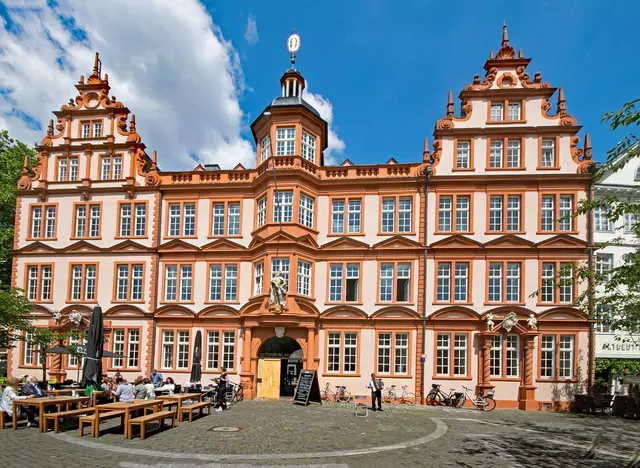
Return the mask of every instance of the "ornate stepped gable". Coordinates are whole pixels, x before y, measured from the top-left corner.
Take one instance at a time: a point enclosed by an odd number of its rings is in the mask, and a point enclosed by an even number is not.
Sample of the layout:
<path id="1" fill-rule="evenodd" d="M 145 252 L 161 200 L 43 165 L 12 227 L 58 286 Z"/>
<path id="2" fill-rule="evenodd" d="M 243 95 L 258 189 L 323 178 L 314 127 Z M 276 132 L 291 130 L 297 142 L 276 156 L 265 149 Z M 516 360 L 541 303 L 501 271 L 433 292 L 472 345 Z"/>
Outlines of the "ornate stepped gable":
<path id="1" fill-rule="evenodd" d="M 548 120 L 550 125 L 566 127 L 567 132 L 572 134 L 571 145 L 572 160 L 577 164 L 576 173 L 587 173 L 593 165 L 589 135 L 585 134 L 584 148 L 580 149 L 576 148 L 581 138 L 575 134 L 580 130 L 576 118 L 568 113 L 563 88 L 559 87 L 557 91 L 557 102 L 555 114 L 550 114 L 551 106 L 550 99 L 556 91 L 549 83 L 543 80 L 540 72 L 536 72 L 532 80 L 526 69 L 532 59 L 523 57 L 521 48 L 516 56 L 514 48 L 509 44 L 507 26 L 503 25 L 503 29 L 501 46 L 497 53 L 490 51 L 490 56 L 484 65 L 485 75 L 482 81 L 477 73 L 474 77 L 472 83 L 465 86 L 459 96 L 461 113 L 459 118 L 455 114 L 455 107 L 452 91 L 449 91 L 445 116 L 437 121 L 434 132 L 433 154 L 429 160 L 434 169 L 440 161 L 442 143 L 439 137 L 456 128 L 456 123 L 468 121 L 472 115 L 474 107 L 473 103 L 474 99 L 488 96 L 491 92 L 509 97 L 509 91 L 516 91 L 521 96 L 542 96 L 541 109 L 541 115 Z"/>

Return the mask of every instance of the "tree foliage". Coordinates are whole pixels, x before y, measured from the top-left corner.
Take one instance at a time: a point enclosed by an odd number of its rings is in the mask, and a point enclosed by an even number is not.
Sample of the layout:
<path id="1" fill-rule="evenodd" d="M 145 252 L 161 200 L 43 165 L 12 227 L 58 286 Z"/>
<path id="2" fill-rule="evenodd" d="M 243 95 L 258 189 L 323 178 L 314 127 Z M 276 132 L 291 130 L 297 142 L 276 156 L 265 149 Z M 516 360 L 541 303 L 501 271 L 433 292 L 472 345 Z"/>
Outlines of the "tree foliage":
<path id="1" fill-rule="evenodd" d="M 21 290 L 4 285 L 0 285 L 0 348 L 8 348 L 19 336 L 18 334 L 20 330 L 24 330 L 30 327 L 30 315 L 33 310 L 33 306 L 26 298 Z"/>
<path id="2" fill-rule="evenodd" d="M 9 285 L 11 276 L 11 251 L 13 247 L 16 201 L 16 189 L 18 181 L 21 177 L 25 156 L 29 157 L 30 165 L 35 161 L 35 150 L 22 142 L 11 139 L 6 130 L 0 130 L 0 284 Z"/>
<path id="3" fill-rule="evenodd" d="M 621 235 L 606 243 L 595 246 L 596 249 L 612 246 L 625 246 L 632 249 L 618 260 L 612 270 L 602 273 L 590 270 L 588 265 L 580 266 L 576 272 L 580 281 L 588 281 L 591 277 L 591 286 L 576 300 L 584 310 L 592 311 L 589 301 L 592 293 L 597 304 L 607 306 L 598 310 L 596 317 L 607 322 L 612 330 L 628 335 L 626 339 L 633 339 L 632 334 L 640 332 L 640 186 L 633 186 L 627 194 L 618 196 L 609 195 L 589 201 L 583 201 L 578 208 L 576 215 L 584 215 L 593 216 L 594 209 L 599 208 L 607 219 L 618 220 L 629 214 L 632 222 L 627 225 L 624 240 Z M 607 152 L 607 159 L 594 175 L 594 181 L 597 181 L 605 174 L 621 171 L 628 159 L 640 157 L 640 145 L 637 134 L 632 130 L 640 124 L 640 113 L 637 107 L 640 103 L 640 98 L 623 105 L 622 109 L 606 114 L 603 119 L 612 131 L 629 130 L 612 149 Z"/>

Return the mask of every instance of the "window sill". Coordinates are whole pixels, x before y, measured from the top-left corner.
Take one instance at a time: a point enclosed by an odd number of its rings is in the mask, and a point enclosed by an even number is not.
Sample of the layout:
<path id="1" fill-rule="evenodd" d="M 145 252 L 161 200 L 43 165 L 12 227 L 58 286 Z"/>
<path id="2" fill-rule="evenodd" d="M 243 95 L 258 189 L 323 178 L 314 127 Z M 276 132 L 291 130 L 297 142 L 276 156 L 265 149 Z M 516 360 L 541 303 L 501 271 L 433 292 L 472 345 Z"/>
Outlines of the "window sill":
<path id="1" fill-rule="evenodd" d="M 68 239 L 73 240 L 102 240 L 102 239 L 101 235 L 100 237 L 71 237 Z"/>
<path id="2" fill-rule="evenodd" d="M 566 306 L 570 306 L 573 304 L 573 300 L 568 302 L 550 302 L 552 303 L 546 302 L 538 302 L 537 301 L 536 306 L 543 307 L 549 307 Z"/>
<path id="3" fill-rule="evenodd" d="M 373 305 L 378 306 L 389 306 L 394 305 L 411 306 L 415 306 L 415 303 L 411 302 L 401 302 L 395 301 L 393 302 L 377 302 Z"/>
<path id="4" fill-rule="evenodd" d="M 493 381 L 500 382 L 521 382 L 521 378 L 519 377 L 490 377 L 491 382 L 495 382 Z"/>
<path id="5" fill-rule="evenodd" d="M 168 305 L 185 305 L 183 304 L 191 305 L 195 304 L 195 301 L 161 301 L 158 303 Z"/>
<path id="6" fill-rule="evenodd" d="M 118 235 L 113 237 L 115 238 L 113 239 L 136 239 L 140 240 L 144 239 L 148 239 L 149 237 L 148 235 L 142 236 L 122 236 Z"/>
<path id="7" fill-rule="evenodd" d="M 146 302 L 145 299 L 137 300 L 117 299 L 112 299 L 112 303 L 121 303 L 142 304 Z"/>
<path id="8" fill-rule="evenodd" d="M 353 377 L 357 378 L 361 377 L 361 374 L 357 373 L 352 374 L 346 373 L 331 373 L 323 372 L 321 376 L 324 377 Z"/>
<path id="9" fill-rule="evenodd" d="M 103 178 L 96 180 L 92 180 L 92 183 L 101 182 L 123 182 L 127 179 L 123 178 L 119 178 L 117 179 L 113 178 L 101 179 Z"/>
<path id="10" fill-rule="evenodd" d="M 475 168 L 454 168 L 453 167 L 452 172 L 474 172 L 475 170 Z"/>
<path id="11" fill-rule="evenodd" d="M 462 235 L 473 235 L 476 233 L 473 231 L 439 231 L 437 230 L 433 233 L 436 235 L 453 235 L 457 234 Z"/>
<path id="12" fill-rule="evenodd" d="M 241 238 L 244 236 L 242 234 L 239 234 L 235 235 L 209 235 L 208 234 L 207 239 L 236 239 Z"/>
<path id="13" fill-rule="evenodd" d="M 25 238 L 25 241 L 56 241 L 59 239 L 56 237 L 47 237 L 41 238 L 43 237 L 38 238 L 29 237 Z"/>
<path id="14" fill-rule="evenodd" d="M 18 365 L 18 368 L 31 369 L 42 369 L 42 366 L 40 365 Z"/>
<path id="15" fill-rule="evenodd" d="M 499 172 L 500 171 L 524 171 L 528 168 L 524 167 L 487 167 L 484 169 L 488 172 L 493 171 Z"/>
<path id="16" fill-rule="evenodd" d="M 68 300 L 64 302 L 68 304 L 79 304 L 86 303 L 95 304 L 99 301 L 95 300 Z"/>
<path id="17" fill-rule="evenodd" d="M 474 379 L 472 377 L 464 376 L 457 376 L 459 377 L 453 376 L 442 376 L 434 375 L 433 377 L 432 375 L 432 380 L 453 380 L 470 381 Z"/>
<path id="18" fill-rule="evenodd" d="M 488 125 L 501 125 L 508 124 L 506 125 L 515 124 L 525 124 L 528 122 L 525 120 L 509 120 L 493 121 L 489 120 L 485 122 Z"/>
<path id="19" fill-rule="evenodd" d="M 142 372 L 142 370 L 140 367 L 136 368 L 113 368 L 109 367 L 105 370 L 107 370 L 107 372 Z M 112 358 L 102 358 L 105 359 L 114 359 Z M 122 358 L 125 359 L 127 358 Z"/>
<path id="20" fill-rule="evenodd" d="M 48 181 L 48 184 L 65 184 L 74 183 L 78 183 L 81 181 L 78 179 L 74 180 L 58 180 Z"/>
<path id="21" fill-rule="evenodd" d="M 416 235 L 416 231 L 408 232 L 382 232 L 380 231 L 376 234 L 379 236 L 412 236 Z"/>
<path id="22" fill-rule="evenodd" d="M 51 304 L 55 301 L 51 300 L 43 301 L 33 300 L 29 300 L 30 303 L 35 304 Z"/>
<path id="23" fill-rule="evenodd" d="M 166 235 L 165 234 L 164 239 L 197 239 L 198 236 L 196 235 L 185 236 L 181 235 Z"/>
<path id="24" fill-rule="evenodd" d="M 204 301 L 204 304 L 219 305 L 239 305 L 240 303 L 239 299 L 238 301 Z"/>
<path id="25" fill-rule="evenodd" d="M 357 306 L 362 306 L 363 304 L 363 302 L 355 302 L 343 301 L 339 301 L 337 302 L 326 302 L 323 304 L 330 306 L 342 305 Z"/>
<path id="26" fill-rule="evenodd" d="M 536 169 L 545 171 L 548 170 L 557 170 L 561 169 L 560 166 L 537 166 Z"/>
<path id="27" fill-rule="evenodd" d="M 444 305 L 464 305 L 471 306 L 475 303 L 471 302 L 467 301 L 468 302 L 449 302 L 451 301 L 443 302 L 435 301 L 431 303 L 433 304 L 431 305 L 439 305 L 437 306 Z"/>
<path id="28" fill-rule="evenodd" d="M 562 234 L 577 235 L 580 233 L 576 230 L 566 231 L 560 231 L 556 230 L 552 231 L 541 231 L 539 230 L 535 233 L 538 235 L 555 235 Z M 601 231 L 597 231 L 595 232 L 599 232 Z"/>
<path id="29" fill-rule="evenodd" d="M 402 374 L 381 374 L 375 373 L 373 378 L 379 378 L 400 379 L 412 379 L 413 377 L 412 375 Z"/>
<path id="30" fill-rule="evenodd" d="M 517 235 L 525 235 L 527 231 L 485 231 L 484 235 L 506 235 L 510 234 Z"/>
<path id="31" fill-rule="evenodd" d="M 330 237 L 345 237 L 360 236 L 364 236 L 367 234 L 360 232 L 358 233 L 330 233 L 325 236 Z"/>
<path id="32" fill-rule="evenodd" d="M 569 379 L 546 379 L 538 378 L 537 380 L 536 378 L 536 383 L 578 383 L 578 379 L 573 378 Z"/>
<path id="33" fill-rule="evenodd" d="M 482 305 L 486 306 L 490 306 L 494 307 L 499 306 L 524 306 L 527 304 L 524 302 L 519 301 L 521 302 L 486 302 Z"/>

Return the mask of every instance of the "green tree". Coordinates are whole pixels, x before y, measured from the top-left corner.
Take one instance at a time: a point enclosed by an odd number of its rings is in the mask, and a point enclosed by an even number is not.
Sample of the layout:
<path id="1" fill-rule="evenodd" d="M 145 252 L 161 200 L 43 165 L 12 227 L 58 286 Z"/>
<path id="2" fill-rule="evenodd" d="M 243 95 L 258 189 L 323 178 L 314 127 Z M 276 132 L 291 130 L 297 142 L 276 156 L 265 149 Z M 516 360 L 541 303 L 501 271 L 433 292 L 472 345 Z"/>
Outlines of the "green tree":
<path id="1" fill-rule="evenodd" d="M 607 219 L 616 220 L 629 213 L 633 221 L 630 227 L 632 240 L 631 249 L 612 270 L 605 274 L 600 274 L 587 265 L 581 265 L 576 269 L 579 280 L 591 283 L 584 293 L 577 298 L 577 303 L 587 312 L 594 312 L 593 301 L 609 307 L 600 310 L 595 317 L 610 322 L 610 327 L 614 330 L 628 333 L 627 339 L 633 339 L 632 335 L 640 332 L 640 186 L 634 186 L 630 192 L 624 196 L 610 196 L 582 202 L 578 207 L 577 215 L 593 216 L 594 208 L 601 207 Z M 632 130 L 640 124 L 640 112 L 637 108 L 640 103 L 640 98 L 624 104 L 618 111 L 605 114 L 602 122 L 608 122 L 611 131 L 628 131 L 612 149 L 607 152 L 607 159 L 593 176 L 596 183 L 604 174 L 621 170 L 628 159 L 640 156 L 640 145 L 637 134 Z M 623 244 L 629 247 L 629 239 L 625 240 L 620 236 L 605 244 L 595 245 L 595 249 Z"/>
<path id="2" fill-rule="evenodd" d="M 36 151 L 20 141 L 12 140 L 6 130 L 0 130 L 0 284 L 10 285 L 11 273 L 11 253 L 13 246 L 16 200 L 16 187 L 22 173 L 25 157 L 29 157 L 30 165 L 34 163 Z"/>
<path id="3" fill-rule="evenodd" d="M 19 338 L 19 331 L 24 330 L 30 327 L 30 315 L 33 310 L 33 305 L 26 299 L 21 290 L 4 285 L 0 285 L 0 348 L 7 348 L 12 346 L 12 342 Z"/>

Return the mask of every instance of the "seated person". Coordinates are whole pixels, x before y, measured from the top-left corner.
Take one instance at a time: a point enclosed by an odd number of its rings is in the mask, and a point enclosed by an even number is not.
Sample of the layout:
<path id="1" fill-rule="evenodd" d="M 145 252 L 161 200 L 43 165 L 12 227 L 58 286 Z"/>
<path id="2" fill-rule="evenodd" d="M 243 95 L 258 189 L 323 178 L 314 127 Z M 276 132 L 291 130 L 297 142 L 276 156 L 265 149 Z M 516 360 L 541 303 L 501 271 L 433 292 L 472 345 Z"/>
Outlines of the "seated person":
<path id="1" fill-rule="evenodd" d="M 6 380 L 6 386 L 2 392 L 0 400 L 0 411 L 4 412 L 8 415 L 10 420 L 13 418 L 12 409 L 13 411 L 12 401 L 17 400 L 24 400 L 30 397 L 26 396 L 18 396 L 17 391 L 19 383 L 19 379 L 12 377 L 8 377 Z M 32 422 L 30 419 L 27 426 L 30 427 Z"/>
<path id="2" fill-rule="evenodd" d="M 135 399 L 135 395 L 134 388 L 132 384 L 126 381 L 120 376 L 116 381 L 117 387 L 113 394 L 120 401 L 132 401 Z"/>
<path id="3" fill-rule="evenodd" d="M 147 399 L 154 399 L 156 398 L 154 385 L 153 384 L 150 379 L 145 377 L 143 380 L 143 384 L 144 384 L 147 391 Z"/>
<path id="4" fill-rule="evenodd" d="M 170 377 L 167 377 L 166 381 L 165 382 L 162 386 L 155 389 L 156 394 L 157 393 L 164 392 L 174 392 L 175 390 L 175 384 L 174 380 Z"/>
<path id="5" fill-rule="evenodd" d="M 27 383 L 23 387 L 20 393 L 22 396 L 45 397 L 42 391 L 38 385 L 38 379 L 34 376 L 32 376 L 27 379 Z"/>
<path id="6" fill-rule="evenodd" d="M 143 382 L 144 378 L 144 377 L 139 376 L 135 379 L 134 384 L 134 389 L 135 399 L 139 399 L 143 400 L 146 399 L 147 395 L 147 389 Z"/>

